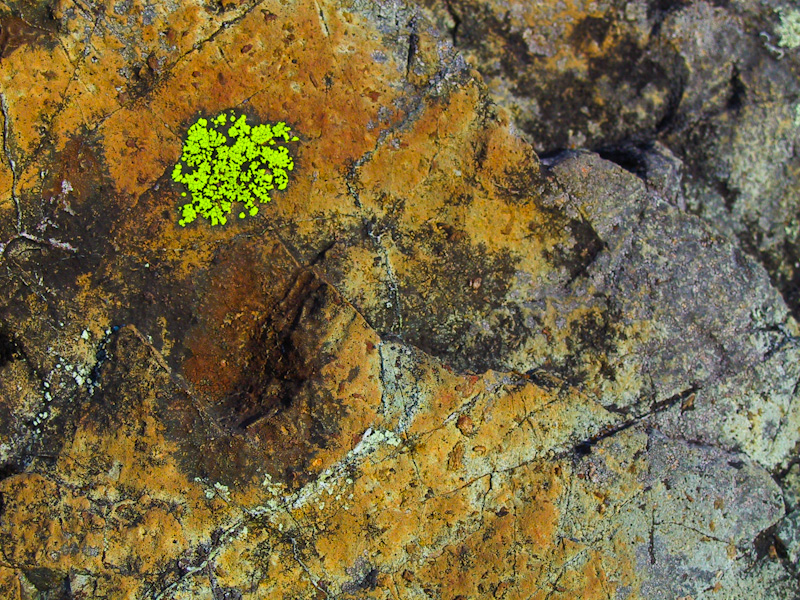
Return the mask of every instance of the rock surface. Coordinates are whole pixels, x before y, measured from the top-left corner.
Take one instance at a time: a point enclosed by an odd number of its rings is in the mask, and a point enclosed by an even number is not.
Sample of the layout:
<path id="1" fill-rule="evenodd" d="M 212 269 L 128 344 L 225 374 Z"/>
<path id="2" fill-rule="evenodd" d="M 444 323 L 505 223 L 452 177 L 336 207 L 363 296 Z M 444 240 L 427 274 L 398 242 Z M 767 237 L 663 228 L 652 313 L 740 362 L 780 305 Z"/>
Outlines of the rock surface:
<path id="1" fill-rule="evenodd" d="M 645 3 L 266 1 L 84 3 L 0 3 L 0 102 L 3 137 L 0 190 L 0 597 L 13 599 L 92 598 L 442 598 L 796 598 L 799 593 L 797 555 L 800 340 L 796 291 L 797 199 L 795 107 L 799 52 L 759 29 L 787 33 L 788 7 L 767 3 Z M 182 189 L 169 178 L 189 124 L 233 107 L 263 122 L 286 121 L 300 138 L 291 183 L 253 218 L 179 227 Z"/>
<path id="2" fill-rule="evenodd" d="M 537 2 L 486 0 L 417 0 L 484 77 L 494 99 L 508 109 L 537 152 L 547 155 L 567 149 L 590 148 L 654 183 L 653 156 L 661 154 L 657 144 L 664 144 L 677 158 L 683 175 L 671 200 L 683 210 L 699 216 L 763 264 L 796 318 L 800 316 L 800 162 L 798 155 L 800 63 L 797 4 L 792 2 L 737 0 L 731 2 L 683 1 L 571 0 L 567 2 Z"/>

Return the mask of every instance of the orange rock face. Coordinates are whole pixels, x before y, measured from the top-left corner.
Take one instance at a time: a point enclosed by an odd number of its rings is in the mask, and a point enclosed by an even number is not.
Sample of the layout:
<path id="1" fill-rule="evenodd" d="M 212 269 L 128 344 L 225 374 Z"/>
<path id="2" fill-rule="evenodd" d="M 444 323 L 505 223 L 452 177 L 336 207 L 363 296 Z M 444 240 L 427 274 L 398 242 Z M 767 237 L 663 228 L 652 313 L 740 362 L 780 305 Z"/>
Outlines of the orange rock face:
<path id="1" fill-rule="evenodd" d="M 276 1 L 88 4 L 63 0 L 48 11 L 0 4 L 0 97 L 4 132 L 1 165 L 0 458 L 0 595 L 4 598 L 401 598 L 646 598 L 653 575 L 645 565 L 663 549 L 654 533 L 659 498 L 690 468 L 668 460 L 674 440 L 652 442 L 645 418 L 686 402 L 674 381 L 648 380 L 635 356 L 643 343 L 660 343 L 665 327 L 646 311 L 620 317 L 600 301 L 602 281 L 586 274 L 601 251 L 629 247 L 597 213 L 611 210 L 583 187 L 603 184 L 636 204 L 646 197 L 635 177 L 598 160 L 575 158 L 570 171 L 555 179 L 492 103 L 482 81 L 416 9 L 396 2 Z M 233 107 L 264 121 L 286 121 L 301 139 L 290 184 L 253 218 L 213 228 L 202 222 L 178 226 L 182 190 L 169 177 L 191 122 Z M 712 563 L 723 570 L 758 532 L 778 520 L 782 510 L 759 462 L 773 466 L 784 458 L 745 449 L 740 474 L 721 495 L 730 504 L 751 491 L 758 525 L 742 529 L 740 514 L 715 514 L 735 555 Z M 685 546 L 701 555 L 700 534 Z M 787 445 L 798 433 L 790 427 L 779 440 Z"/>

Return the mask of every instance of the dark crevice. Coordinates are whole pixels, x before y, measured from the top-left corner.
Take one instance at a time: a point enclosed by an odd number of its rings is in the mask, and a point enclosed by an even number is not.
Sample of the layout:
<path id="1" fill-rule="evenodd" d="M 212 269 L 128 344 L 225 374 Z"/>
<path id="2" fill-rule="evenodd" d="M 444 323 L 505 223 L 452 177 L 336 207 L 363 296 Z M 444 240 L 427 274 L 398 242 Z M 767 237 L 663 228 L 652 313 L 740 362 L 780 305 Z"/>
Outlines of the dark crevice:
<path id="1" fill-rule="evenodd" d="M 581 457 L 590 455 L 592 451 L 592 442 L 588 441 L 584 441 L 577 444 L 574 448 L 574 453 L 576 457 Z"/>
<path id="2" fill-rule="evenodd" d="M 781 522 L 778 522 L 758 534 L 753 542 L 754 549 L 759 560 L 769 556 L 773 547 L 780 558 L 783 547 L 777 537 L 776 532 Z"/>
<path id="3" fill-rule="evenodd" d="M 449 32 L 453 46 L 457 46 L 458 42 L 459 29 L 462 22 L 461 18 L 457 11 L 454 8 L 450 0 L 445 0 L 445 6 L 448 13 L 453 21 L 453 25 Z"/>
<path id="4" fill-rule="evenodd" d="M 744 104 L 746 100 L 746 89 L 741 77 L 738 67 L 733 65 L 730 81 L 730 93 L 726 105 L 727 109 L 733 111 L 738 112 Z"/>
<path id="5" fill-rule="evenodd" d="M 327 257 L 329 251 L 331 251 L 336 245 L 338 240 L 334 239 L 317 252 L 317 254 L 309 261 L 308 266 L 313 266 L 318 265 L 324 263 Z"/>
<path id="6" fill-rule="evenodd" d="M 262 411 L 246 418 L 236 426 L 240 429 L 245 430 L 249 427 L 257 423 L 263 419 L 268 418 L 272 413 L 270 412 Z M 288 406 L 286 402 L 280 403 L 287 406 L 284 407 Z"/>
<path id="7" fill-rule="evenodd" d="M 22 471 L 19 466 L 13 463 L 6 463 L 0 466 L 0 481 L 1 481 L 11 476 L 21 473 Z"/>
<path id="8" fill-rule="evenodd" d="M 736 189 L 730 186 L 727 181 L 724 181 L 715 179 L 713 182 L 713 187 L 720 195 L 728 212 L 732 212 L 735 205 L 741 193 Z"/>
<path id="9" fill-rule="evenodd" d="M 793 449 L 789 454 L 789 457 L 786 462 L 776 466 L 772 473 L 773 476 L 777 481 L 780 487 L 785 490 L 786 486 L 784 480 L 789 474 L 792 468 L 796 465 L 800 465 L 800 441 L 798 441 Z M 797 386 L 795 386 L 795 393 L 797 389 Z"/>
<path id="10" fill-rule="evenodd" d="M 642 179 L 646 179 L 646 168 L 645 153 L 653 149 L 653 141 L 640 143 L 631 142 L 610 146 L 601 147 L 594 150 L 600 157 L 616 164 L 631 173 Z"/>
<path id="11" fill-rule="evenodd" d="M 635 419 L 641 419 L 654 414 L 662 412 L 674 405 L 679 404 L 683 404 L 699 391 L 699 386 L 693 385 L 686 389 L 663 400 L 653 403 L 650 408 L 646 413 L 632 417 Z M 605 407 L 606 409 L 621 415 L 629 416 L 631 413 L 631 409 L 638 405 L 638 402 L 630 407 L 617 407 L 614 403 Z"/>
<path id="12" fill-rule="evenodd" d="M 648 2 L 647 10 L 648 14 L 648 20 L 653 23 L 651 27 L 650 35 L 650 39 L 654 39 L 659 35 L 662 26 L 667 16 L 684 8 L 686 5 L 691 3 L 691 0 L 657 0 Z"/>
<path id="13" fill-rule="evenodd" d="M 8 363 L 14 360 L 18 360 L 21 356 L 20 349 L 12 335 L 3 329 L 0 329 L 0 369 Z"/>
<path id="14" fill-rule="evenodd" d="M 625 421 L 603 429 L 596 434 L 575 444 L 572 448 L 571 453 L 578 458 L 591 454 L 593 446 L 605 439 L 613 436 L 638 424 L 646 418 L 665 411 L 678 404 L 682 404 L 700 389 L 696 385 L 691 387 L 664 400 L 654 403 L 647 412 L 630 416 L 631 407 L 619 408 L 613 405 L 606 407 L 609 411 L 629 417 Z"/>
<path id="15" fill-rule="evenodd" d="M 688 78 L 688 67 L 681 63 L 678 68 L 673 69 L 673 82 L 669 89 L 666 109 L 656 125 L 655 130 L 658 135 L 666 134 L 674 129 L 678 128 L 681 121 L 680 108 L 685 92 L 686 82 Z"/>
<path id="16" fill-rule="evenodd" d="M 409 22 L 408 26 L 409 30 L 408 41 L 408 47 L 406 61 L 406 78 L 413 74 L 413 69 L 414 63 L 418 49 L 419 37 L 417 31 L 417 27 L 416 16 L 413 16 Z"/>
<path id="17" fill-rule="evenodd" d="M 120 330 L 120 326 L 115 325 L 111 328 L 109 333 L 102 338 L 99 343 L 95 355 L 95 361 L 90 373 L 87 383 L 91 386 L 99 385 L 104 366 L 110 357 L 107 347 L 113 336 Z"/>
<path id="18" fill-rule="evenodd" d="M 774 536 L 773 540 L 775 551 L 778 557 L 783 561 L 788 561 L 789 557 L 788 552 L 786 547 L 778 536 Z"/>

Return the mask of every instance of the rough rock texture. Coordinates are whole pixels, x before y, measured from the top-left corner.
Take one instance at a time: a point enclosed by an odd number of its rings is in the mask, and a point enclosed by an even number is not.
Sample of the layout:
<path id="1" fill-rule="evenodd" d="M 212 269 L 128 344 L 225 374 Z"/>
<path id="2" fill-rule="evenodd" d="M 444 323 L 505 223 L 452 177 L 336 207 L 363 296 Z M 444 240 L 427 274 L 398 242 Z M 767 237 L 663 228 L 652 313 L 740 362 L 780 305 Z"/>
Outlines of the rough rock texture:
<path id="1" fill-rule="evenodd" d="M 474 598 L 798 598 L 800 335 L 794 286 L 797 192 L 794 109 L 798 51 L 756 34 L 786 16 L 770 3 L 566 3 L 291 1 L 146 3 L 135 0 L 107 4 L 68 1 L 0 4 L 0 102 L 3 137 L 0 191 L 0 597 L 13 599 Z M 189 124 L 233 106 L 264 121 L 286 121 L 301 138 L 291 184 L 255 217 L 212 228 L 204 222 L 178 227 L 182 190 L 169 178 Z"/>
<path id="2" fill-rule="evenodd" d="M 661 170 L 653 167 L 666 152 L 684 174 L 669 200 L 685 211 L 696 214 L 763 264 L 796 318 L 800 315 L 800 164 L 796 150 L 800 128 L 800 61 L 797 4 L 770 0 L 699 1 L 665 2 L 661 0 L 571 0 L 564 2 L 537 2 L 486 0 L 417 0 L 482 74 L 495 100 L 510 109 L 515 121 L 537 152 L 550 155 L 566 149 L 590 148 L 652 182 Z"/>

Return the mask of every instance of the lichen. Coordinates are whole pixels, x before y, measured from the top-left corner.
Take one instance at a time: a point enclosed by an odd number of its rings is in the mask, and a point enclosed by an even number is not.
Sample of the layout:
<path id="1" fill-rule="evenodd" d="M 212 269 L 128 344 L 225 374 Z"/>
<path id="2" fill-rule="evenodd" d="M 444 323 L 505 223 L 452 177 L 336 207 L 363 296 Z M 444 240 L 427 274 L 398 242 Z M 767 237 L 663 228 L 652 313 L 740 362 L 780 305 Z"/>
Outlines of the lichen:
<path id="1" fill-rule="evenodd" d="M 785 11 L 781 10 L 779 11 L 781 22 L 777 29 L 780 38 L 778 45 L 785 48 L 794 49 L 800 46 L 800 11 L 796 10 Z"/>
<path id="2" fill-rule="evenodd" d="M 284 190 L 288 184 L 289 172 L 293 170 L 294 162 L 285 143 L 299 141 L 284 122 L 248 125 L 246 115 L 231 110 L 223 112 L 211 119 L 200 118 L 188 129 L 181 156 L 172 172 L 172 180 L 187 187 L 182 196 L 189 196 L 191 201 L 183 205 L 179 224 L 184 227 L 199 216 L 209 220 L 212 225 L 225 225 L 234 203 L 239 202 L 244 206 L 238 214 L 239 218 L 258 214 L 258 205 L 271 201 L 270 189 Z"/>

